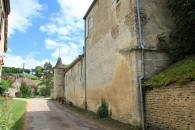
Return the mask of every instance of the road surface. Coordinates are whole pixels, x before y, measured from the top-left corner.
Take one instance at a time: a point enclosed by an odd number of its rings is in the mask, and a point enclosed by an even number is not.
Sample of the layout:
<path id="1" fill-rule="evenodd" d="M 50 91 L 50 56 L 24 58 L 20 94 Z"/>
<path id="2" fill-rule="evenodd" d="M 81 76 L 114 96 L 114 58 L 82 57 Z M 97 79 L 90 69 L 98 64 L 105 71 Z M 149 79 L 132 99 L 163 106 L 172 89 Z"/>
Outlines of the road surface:
<path id="1" fill-rule="evenodd" d="M 60 105 L 46 99 L 34 98 L 36 99 L 28 99 L 26 100 L 28 105 L 27 106 L 27 110 L 25 116 L 25 121 L 24 130 L 103 130 L 103 129 L 91 124 L 84 121 L 83 121 L 69 112 L 68 111 L 64 106 Z"/>

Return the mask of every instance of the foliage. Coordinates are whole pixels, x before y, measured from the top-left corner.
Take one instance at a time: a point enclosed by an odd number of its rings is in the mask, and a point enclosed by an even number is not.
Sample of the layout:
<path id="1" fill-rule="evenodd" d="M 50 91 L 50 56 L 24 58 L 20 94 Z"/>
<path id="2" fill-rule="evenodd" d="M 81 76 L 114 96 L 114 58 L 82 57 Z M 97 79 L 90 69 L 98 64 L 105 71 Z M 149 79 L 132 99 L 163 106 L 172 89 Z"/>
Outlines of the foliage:
<path id="1" fill-rule="evenodd" d="M 22 77 L 27 78 L 33 80 L 37 80 L 39 78 L 37 76 L 30 74 L 19 74 L 19 77 Z"/>
<path id="2" fill-rule="evenodd" d="M 21 91 L 23 96 L 29 97 L 31 94 L 31 89 L 27 84 L 23 82 L 21 85 L 20 90 Z"/>
<path id="3" fill-rule="evenodd" d="M 186 81 L 193 80 L 195 79 L 195 57 L 189 57 L 172 65 L 162 72 L 144 81 L 144 86 L 165 86 L 171 83 L 178 82 L 182 82 Z"/>
<path id="4" fill-rule="evenodd" d="M 174 18 L 176 26 L 175 27 L 171 33 L 170 35 L 169 54 L 171 58 L 173 61 L 177 61 L 182 59 L 186 57 L 186 56 L 193 55 L 195 54 L 195 44 L 194 46 L 195 40 L 195 0 L 168 0 L 168 7 L 171 11 L 172 15 Z"/>
<path id="5" fill-rule="evenodd" d="M 44 64 L 43 71 L 44 75 L 48 74 L 52 74 L 53 72 L 53 68 L 51 64 L 52 63 L 47 62 Z"/>
<path id="6" fill-rule="evenodd" d="M 7 80 L 2 79 L 0 83 L 0 94 L 2 94 L 7 91 L 7 90 L 10 86 L 10 82 Z"/>
<path id="7" fill-rule="evenodd" d="M 23 128 L 24 122 L 23 115 L 25 111 L 26 106 L 26 102 L 17 100 L 13 100 L 9 98 L 0 98 L 0 130 L 19 130 Z"/>
<path id="8" fill-rule="evenodd" d="M 53 83 L 53 69 L 52 65 L 48 62 L 47 61 L 44 65 L 43 70 L 43 75 L 41 81 L 41 83 L 39 84 L 43 85 L 43 83 L 46 87 L 46 96 L 49 96 L 50 94 L 50 88 L 52 87 Z"/>
<path id="9" fill-rule="evenodd" d="M 15 94 L 17 98 L 18 97 L 22 97 L 27 98 L 25 97 L 30 97 L 32 92 L 31 88 L 24 82 L 22 83 L 21 84 L 20 91 Z"/>
<path id="10" fill-rule="evenodd" d="M 7 67 L 3 67 L 2 72 L 2 74 L 15 73 L 23 73 L 23 68 Z M 24 72 L 29 74 L 30 73 L 30 69 L 24 69 Z"/>
<path id="11" fill-rule="evenodd" d="M 33 70 L 35 71 L 35 75 L 40 78 L 43 74 L 43 68 L 44 67 L 38 66 Z"/>
<path id="12" fill-rule="evenodd" d="M 103 97 L 101 100 L 101 105 L 98 109 L 97 114 L 99 118 L 111 118 L 112 114 L 112 110 L 109 110 L 109 106 L 105 99 Z"/>
<path id="13" fill-rule="evenodd" d="M 65 67 L 69 66 L 64 64 L 64 68 L 67 68 Z"/>
<path id="14" fill-rule="evenodd" d="M 23 92 L 19 91 L 15 93 L 15 96 L 18 97 L 23 97 L 22 93 Z"/>
<path id="15" fill-rule="evenodd" d="M 44 86 L 40 87 L 39 88 L 39 96 L 46 96 L 46 87 Z"/>

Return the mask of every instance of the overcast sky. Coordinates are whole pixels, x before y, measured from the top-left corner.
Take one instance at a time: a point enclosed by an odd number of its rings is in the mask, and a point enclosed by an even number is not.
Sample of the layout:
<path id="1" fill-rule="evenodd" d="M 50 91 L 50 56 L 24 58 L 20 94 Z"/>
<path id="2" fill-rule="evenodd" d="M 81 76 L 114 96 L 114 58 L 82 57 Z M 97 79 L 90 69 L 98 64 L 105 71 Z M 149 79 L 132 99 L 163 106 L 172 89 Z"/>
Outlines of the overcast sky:
<path id="1" fill-rule="evenodd" d="M 11 0 L 11 12 L 9 16 L 8 41 L 8 51 L 5 55 L 5 66 L 16 67 L 22 67 L 22 64 L 25 63 L 26 68 L 34 68 L 35 66 L 42 65 L 46 62 L 50 62 L 54 65 L 56 61 L 59 56 L 59 50 L 64 64 L 68 64 L 72 62 L 78 55 L 82 53 L 83 49 L 84 41 L 84 24 L 83 17 L 86 12 L 92 1 L 93 0 Z"/>

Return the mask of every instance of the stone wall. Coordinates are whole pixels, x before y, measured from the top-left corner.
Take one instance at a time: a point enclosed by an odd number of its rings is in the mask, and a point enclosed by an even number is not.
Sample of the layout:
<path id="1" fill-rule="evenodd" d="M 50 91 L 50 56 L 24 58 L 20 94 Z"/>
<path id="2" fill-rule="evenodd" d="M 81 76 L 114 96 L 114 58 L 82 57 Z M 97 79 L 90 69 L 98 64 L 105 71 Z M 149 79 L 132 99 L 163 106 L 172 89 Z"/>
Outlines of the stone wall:
<path id="1" fill-rule="evenodd" d="M 65 81 L 64 97 L 66 98 L 66 101 L 70 101 L 76 106 L 82 108 L 84 108 L 85 104 L 85 94 L 84 77 L 84 60 L 83 55 L 75 60 L 71 66 L 71 68 L 66 69 L 65 77 L 64 81 Z"/>
<path id="2" fill-rule="evenodd" d="M 86 38 L 86 65 L 87 93 L 87 100 L 88 110 L 95 112 L 97 112 L 97 110 L 100 105 L 102 96 L 107 101 L 109 105 L 112 110 L 112 118 L 119 120 L 126 123 L 130 123 L 136 126 L 140 126 L 140 120 L 139 101 L 137 75 L 137 67 L 136 51 L 129 52 L 132 48 L 139 45 L 137 41 L 136 19 L 134 9 L 136 4 L 134 0 L 120 0 L 116 5 L 112 5 L 113 0 L 98 0 L 89 14 L 90 17 L 93 16 L 93 32 L 89 33 Z M 88 16 L 86 19 L 86 24 L 88 24 Z"/>
<path id="3" fill-rule="evenodd" d="M 155 87 L 151 88 L 146 88 L 145 91 L 145 118 L 147 123 L 151 130 L 152 129 L 164 129 L 169 130 L 167 129 L 174 130 L 172 129 L 185 130 L 194 130 L 195 128 L 195 81 L 191 82 L 189 82 L 180 84 L 178 83 L 172 84 L 168 86 L 164 86 L 156 88 Z"/>
<path id="4" fill-rule="evenodd" d="M 167 7 L 167 1 L 165 0 L 150 0 L 148 1 L 144 0 L 140 0 L 140 8 L 142 27 L 143 41 L 145 48 L 145 78 L 147 78 L 157 73 L 169 65 L 169 59 L 166 53 L 161 50 L 161 49 L 163 49 L 158 47 L 159 41 L 158 37 L 164 37 L 164 41 L 168 41 L 170 31 L 174 28 L 173 19 L 168 8 Z"/>
<path id="5" fill-rule="evenodd" d="M 141 52 L 139 40 L 138 28 L 137 21 L 136 0 L 121 0 L 115 5 L 112 4 L 113 0 L 101 1 L 103 0 L 97 0 L 90 12 L 86 18 L 86 26 L 88 26 L 89 17 L 93 17 L 93 30 L 90 34 L 87 30 L 86 39 L 86 61 L 87 69 L 86 67 L 87 89 L 87 101 L 89 110 L 96 112 L 100 104 L 101 98 L 104 97 L 112 109 L 113 117 L 115 119 L 123 122 L 132 124 L 139 127 L 141 123 L 141 116 L 140 112 L 138 79 L 141 74 Z M 157 0 L 147 1 L 141 0 L 141 14 L 143 35 L 143 39 L 145 47 L 145 74 L 147 78 L 158 72 L 168 65 L 169 60 L 166 54 L 157 48 L 158 41 L 157 37 L 163 33 L 167 34 L 170 32 L 171 24 L 171 19 L 168 19 L 170 16 L 164 2 Z M 167 21 L 164 22 L 165 17 Z"/>
<path id="6" fill-rule="evenodd" d="M 135 126 L 141 126 L 141 123 L 139 85 L 138 79 L 141 73 L 141 52 L 139 40 L 138 27 L 137 23 L 136 0 L 121 0 L 117 3 L 113 5 L 113 0 L 96 0 L 88 15 L 85 19 L 86 27 L 86 69 L 84 71 L 84 62 L 83 57 L 77 59 L 65 69 L 65 77 L 63 77 L 64 87 L 63 94 L 67 101 L 72 101 L 75 105 L 84 108 L 85 94 L 86 94 L 87 100 L 87 106 L 89 111 L 97 112 L 98 107 L 100 106 L 101 98 L 105 98 L 112 110 L 112 118 L 127 123 L 129 123 Z M 157 48 L 158 41 L 157 37 L 163 33 L 168 34 L 172 26 L 169 18 L 169 14 L 165 6 L 165 2 L 157 0 L 145 1 L 141 0 L 141 12 L 143 32 L 143 37 L 145 48 L 145 74 L 147 78 L 158 72 L 169 64 L 169 60 L 166 54 Z M 92 23 L 93 29 L 88 32 L 89 17 L 93 17 L 93 21 Z M 85 92 L 84 77 L 84 73 L 86 70 L 86 93 Z M 55 84 L 54 86 L 54 94 L 55 92 Z"/>

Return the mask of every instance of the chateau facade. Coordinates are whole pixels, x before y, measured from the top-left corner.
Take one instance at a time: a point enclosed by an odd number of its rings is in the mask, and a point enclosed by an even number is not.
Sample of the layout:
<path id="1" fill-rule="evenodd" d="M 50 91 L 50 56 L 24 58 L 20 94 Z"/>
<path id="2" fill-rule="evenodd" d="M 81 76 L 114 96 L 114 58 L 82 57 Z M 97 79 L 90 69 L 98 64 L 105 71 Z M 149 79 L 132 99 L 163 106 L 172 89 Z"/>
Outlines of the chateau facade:
<path id="1" fill-rule="evenodd" d="M 101 102 L 102 96 L 108 103 L 111 110 L 112 108 L 112 118 L 121 121 L 125 123 L 129 123 L 135 126 L 141 127 L 143 123 L 143 110 L 142 89 L 142 79 L 147 78 L 165 68 L 169 63 L 169 59 L 165 53 L 158 46 L 159 41 L 158 38 L 162 35 L 168 35 L 173 25 L 169 11 L 166 6 L 166 1 L 162 0 L 153 0 L 149 1 L 139 0 L 94 0 L 84 17 L 85 23 L 85 45 L 84 54 L 80 56 L 66 68 L 63 67 L 61 59 L 59 58 L 54 71 L 54 87 L 52 90 L 52 98 L 60 97 L 64 97 L 66 101 L 70 101 L 77 106 L 91 111 L 96 112 Z"/>

